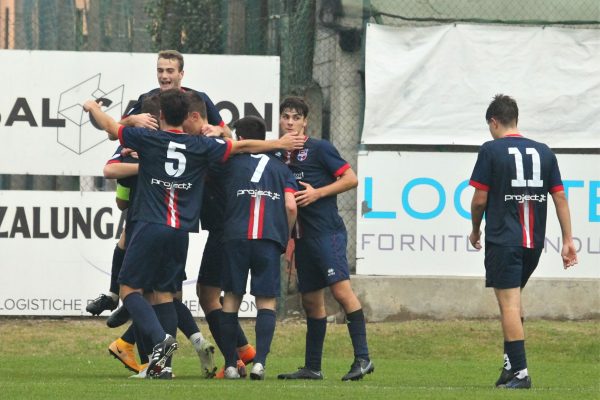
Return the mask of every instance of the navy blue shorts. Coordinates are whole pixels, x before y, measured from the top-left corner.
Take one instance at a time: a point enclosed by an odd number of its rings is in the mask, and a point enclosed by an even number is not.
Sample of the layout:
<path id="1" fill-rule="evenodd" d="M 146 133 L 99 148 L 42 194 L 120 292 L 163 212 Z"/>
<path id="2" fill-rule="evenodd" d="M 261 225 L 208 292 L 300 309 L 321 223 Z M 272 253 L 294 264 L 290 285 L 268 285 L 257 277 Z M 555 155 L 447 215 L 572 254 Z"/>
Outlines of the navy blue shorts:
<path id="1" fill-rule="evenodd" d="M 131 228 L 130 239 L 119 276 L 118 282 L 135 289 L 141 289 L 175 293 L 180 286 L 186 263 L 189 240 L 188 232 L 170 227 L 166 225 L 136 221 Z"/>
<path id="2" fill-rule="evenodd" d="M 225 265 L 223 243 L 223 231 L 218 230 L 216 231 L 209 231 L 208 239 L 205 245 L 199 271 L 197 282 L 202 285 L 220 288 L 221 286 L 221 278 Z"/>
<path id="3" fill-rule="evenodd" d="M 280 259 L 282 252 L 281 245 L 274 241 L 268 240 L 257 240 L 239 239 L 237 240 L 229 240 L 224 243 L 226 269 L 223 270 L 222 279 L 222 287 L 225 292 L 231 292 L 235 294 L 242 295 L 246 293 L 246 286 L 249 270 L 251 274 L 250 293 L 255 296 L 270 297 L 280 297 Z"/>
<path id="4" fill-rule="evenodd" d="M 530 249 L 517 246 L 512 247 L 494 245 L 490 243 L 485 243 L 485 252 L 486 286 L 500 289 L 519 288 L 523 288 L 538 264 L 542 249 Z"/>
<path id="5" fill-rule="evenodd" d="M 317 237 L 296 239 L 295 244 L 295 263 L 297 271 L 298 283 L 298 288 L 301 293 L 305 293 L 315 291 L 329 286 L 337 282 L 349 279 L 349 269 L 346 255 L 347 239 L 347 233 L 344 231 L 329 234 Z"/>

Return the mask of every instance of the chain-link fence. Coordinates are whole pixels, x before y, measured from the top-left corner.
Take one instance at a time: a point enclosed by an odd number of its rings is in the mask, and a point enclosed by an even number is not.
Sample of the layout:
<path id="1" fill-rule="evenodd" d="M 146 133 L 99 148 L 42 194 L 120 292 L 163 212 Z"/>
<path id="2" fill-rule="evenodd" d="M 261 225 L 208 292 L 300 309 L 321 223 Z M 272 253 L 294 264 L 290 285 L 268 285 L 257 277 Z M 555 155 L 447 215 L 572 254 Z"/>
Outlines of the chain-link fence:
<path id="1" fill-rule="evenodd" d="M 311 106 L 309 131 L 311 135 L 331 140 L 350 163 L 356 166 L 364 103 L 364 44 L 366 22 L 394 25 L 460 22 L 542 25 L 559 24 L 576 28 L 581 26 L 598 28 L 600 23 L 600 1 L 594 0 L 269 0 L 0 0 L 0 48 L 89 51 L 150 52 L 170 48 L 186 53 L 278 55 L 281 61 L 281 96 L 292 94 L 304 96 Z M 104 190 L 112 188 L 111 184 L 94 177 L 20 176 L 0 175 L 0 189 L 81 190 Z M 356 219 L 356 191 L 339 195 L 338 204 L 349 231 L 349 259 L 354 269 Z"/>

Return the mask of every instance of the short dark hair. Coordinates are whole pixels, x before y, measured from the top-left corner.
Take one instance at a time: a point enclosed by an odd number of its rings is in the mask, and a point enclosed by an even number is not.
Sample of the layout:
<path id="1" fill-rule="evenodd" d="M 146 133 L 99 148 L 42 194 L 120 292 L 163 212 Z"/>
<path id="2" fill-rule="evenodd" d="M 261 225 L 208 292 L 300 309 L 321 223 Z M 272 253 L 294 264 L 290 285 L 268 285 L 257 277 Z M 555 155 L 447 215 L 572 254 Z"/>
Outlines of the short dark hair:
<path id="1" fill-rule="evenodd" d="M 179 52 L 176 50 L 163 50 L 158 53 L 158 58 L 169 59 L 174 59 L 178 61 L 179 67 L 179 69 L 180 73 L 183 69 L 184 65 L 183 55 Z"/>
<path id="2" fill-rule="evenodd" d="M 159 93 L 160 107 L 167 124 L 171 126 L 181 126 L 188 114 L 189 108 L 189 102 L 184 92 L 178 89 L 170 89 Z"/>
<path id="3" fill-rule="evenodd" d="M 284 99 L 280 106 L 279 111 L 281 115 L 285 109 L 287 109 L 295 111 L 303 117 L 307 117 L 309 110 L 308 106 L 304 100 L 300 97 L 295 96 L 291 96 Z"/>
<path id="4" fill-rule="evenodd" d="M 236 135 L 243 138 L 248 139 L 264 140 L 266 136 L 266 125 L 265 121 L 261 118 L 256 116 L 248 116 L 240 119 L 236 121 L 233 125 L 236 131 Z"/>
<path id="5" fill-rule="evenodd" d="M 207 113 L 206 104 L 204 100 L 199 93 L 191 90 L 186 92 L 185 91 L 185 95 L 188 100 L 189 104 L 189 112 L 198 112 L 203 119 L 207 119 Z"/>
<path id="6" fill-rule="evenodd" d="M 487 109 L 485 117 L 488 124 L 492 118 L 493 118 L 504 126 L 507 126 L 518 123 L 518 115 L 519 113 L 517 103 L 512 97 L 501 94 L 496 94 Z"/>
<path id="7" fill-rule="evenodd" d="M 159 97 L 156 93 L 155 95 L 147 96 L 142 100 L 141 113 L 150 113 L 158 122 L 160 114 L 160 104 Z"/>

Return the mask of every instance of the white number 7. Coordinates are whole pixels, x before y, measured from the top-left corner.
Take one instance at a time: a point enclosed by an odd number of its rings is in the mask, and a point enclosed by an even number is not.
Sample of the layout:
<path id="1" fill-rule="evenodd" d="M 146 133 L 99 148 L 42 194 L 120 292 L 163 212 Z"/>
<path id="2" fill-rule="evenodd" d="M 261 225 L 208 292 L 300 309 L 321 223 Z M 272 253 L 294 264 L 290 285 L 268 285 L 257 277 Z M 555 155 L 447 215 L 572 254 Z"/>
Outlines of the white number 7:
<path id="1" fill-rule="evenodd" d="M 261 154 L 253 155 L 255 154 L 251 155 L 253 158 L 260 158 L 260 159 L 250 180 L 251 182 L 255 183 L 259 182 L 261 178 L 265 168 L 270 159 L 267 155 L 263 154 Z"/>
<path id="2" fill-rule="evenodd" d="M 525 180 L 524 173 L 524 168 L 522 155 L 518 148 L 514 147 L 508 148 L 508 153 L 514 155 L 516 171 L 516 179 L 511 179 L 511 187 L 543 187 L 543 180 L 541 180 L 541 164 L 539 154 L 535 148 L 526 148 L 526 154 L 531 155 L 532 159 L 532 179 Z"/>

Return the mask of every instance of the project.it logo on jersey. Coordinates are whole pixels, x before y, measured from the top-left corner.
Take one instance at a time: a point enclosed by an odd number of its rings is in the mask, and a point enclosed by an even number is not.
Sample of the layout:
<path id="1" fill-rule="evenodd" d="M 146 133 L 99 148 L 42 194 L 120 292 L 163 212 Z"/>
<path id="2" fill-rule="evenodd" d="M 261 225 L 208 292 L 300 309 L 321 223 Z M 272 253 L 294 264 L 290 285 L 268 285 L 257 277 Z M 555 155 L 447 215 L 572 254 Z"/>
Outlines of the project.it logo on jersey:
<path id="1" fill-rule="evenodd" d="M 101 81 L 101 72 L 78 83 L 62 92 L 59 97 L 57 115 L 65 120 L 64 126 L 57 128 L 57 142 L 61 145 L 78 154 L 82 154 L 108 139 L 106 133 L 101 129 L 91 115 L 83 110 L 83 103 L 91 98 L 102 101 L 103 111 L 118 121 L 122 115 L 124 88 L 123 84 L 113 88 L 106 88 Z"/>

